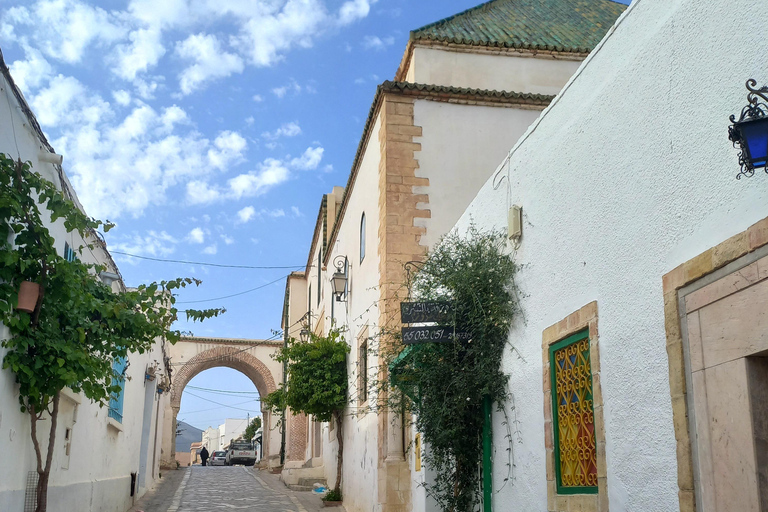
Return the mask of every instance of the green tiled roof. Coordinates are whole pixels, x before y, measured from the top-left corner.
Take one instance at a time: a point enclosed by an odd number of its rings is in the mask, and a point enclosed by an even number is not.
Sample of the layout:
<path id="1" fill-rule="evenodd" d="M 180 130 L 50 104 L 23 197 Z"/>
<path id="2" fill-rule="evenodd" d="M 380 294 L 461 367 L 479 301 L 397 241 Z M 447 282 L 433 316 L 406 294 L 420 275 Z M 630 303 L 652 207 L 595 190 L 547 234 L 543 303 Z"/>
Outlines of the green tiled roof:
<path id="1" fill-rule="evenodd" d="M 627 6 L 610 0 L 491 0 L 468 10 L 420 28 L 411 32 L 411 40 L 427 40 L 481 46 L 490 46 L 570 52 L 588 52 L 593 49 Z"/>

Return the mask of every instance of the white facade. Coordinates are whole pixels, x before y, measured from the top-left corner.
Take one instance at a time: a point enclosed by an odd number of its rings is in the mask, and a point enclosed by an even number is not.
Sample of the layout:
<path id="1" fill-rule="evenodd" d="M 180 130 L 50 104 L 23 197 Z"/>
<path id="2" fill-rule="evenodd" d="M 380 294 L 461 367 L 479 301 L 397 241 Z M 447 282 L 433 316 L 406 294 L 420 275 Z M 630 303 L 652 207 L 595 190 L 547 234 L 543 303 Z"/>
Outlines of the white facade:
<path id="1" fill-rule="evenodd" d="M 232 440 L 242 437 L 248 425 L 248 420 L 245 418 L 239 419 L 227 418 L 224 423 L 219 426 L 219 445 L 222 449 L 230 444 Z"/>
<path id="2" fill-rule="evenodd" d="M 124 393 L 122 424 L 108 417 L 108 408 L 102 408 L 67 390 L 62 393 L 48 495 L 48 511 L 55 512 L 88 511 L 123 512 L 155 482 L 158 476 L 163 417 L 168 394 L 157 394 L 157 380 L 145 380 L 145 369 L 158 361 L 163 374 L 164 347 L 158 342 L 145 354 L 130 354 Z M 18 387 L 10 370 L 0 370 L 0 445 L 5 463 L 0 470 L 0 511 L 24 510 L 28 474 L 36 470 L 35 455 L 30 433 L 30 417 L 19 410 Z M 78 205 L 75 194 L 60 168 L 40 160 L 40 155 L 51 151 L 41 132 L 35 130 L 36 122 L 25 110 L 29 107 L 16 96 L 15 86 L 9 81 L 4 62 L 0 58 L 0 102 L 5 113 L 0 124 L 0 151 L 25 161 L 31 161 L 32 169 L 60 187 L 68 189 Z M 65 242 L 75 249 L 84 243 L 79 236 L 65 231 L 62 221 L 48 226 L 57 243 L 57 248 L 63 255 Z M 98 247 L 77 256 L 82 262 L 105 264 L 113 272 L 117 270 L 105 249 Z M 49 421 L 44 419 L 38 426 L 40 438 L 47 438 Z M 136 495 L 130 496 L 131 473 L 138 473 Z M 8 330 L 0 325 L 0 338 L 8 337 Z M 117 292 L 124 284 L 116 281 L 112 286 Z M 0 347 L 0 361 L 7 351 Z"/>
<path id="3" fill-rule="evenodd" d="M 543 409 L 548 396 L 542 389 L 542 331 L 588 303 L 597 301 L 609 503 L 613 511 L 678 511 L 678 468 L 666 344 L 662 276 L 767 216 L 768 178 L 761 170 L 752 179 L 734 179 L 739 170 L 736 151 L 727 137 L 728 117 L 746 105 L 745 80 L 754 76 L 759 85 L 768 83 L 768 41 L 755 35 L 767 32 L 766 17 L 748 15 L 757 5 L 750 1 L 636 0 L 597 50 L 587 59 L 566 88 L 521 139 L 498 169 L 504 181 L 497 190 L 490 178 L 455 227 L 463 233 L 472 222 L 482 229 L 507 229 L 507 209 L 514 204 L 523 206 L 523 235 L 514 257 L 522 267 L 517 277 L 523 314 L 510 331 L 510 345 L 503 363 L 516 409 L 506 408 L 519 422 L 520 443 L 513 446 L 515 468 L 511 480 L 503 487 L 499 479 L 506 474 L 503 462 L 496 460 L 494 510 L 548 511 Z M 494 439 L 496 453 L 504 453 L 507 443 L 498 436 Z M 494 432 L 504 431 L 501 415 L 494 413 Z"/>
<path id="4" fill-rule="evenodd" d="M 222 427 L 216 428 L 210 427 L 202 432 L 202 446 L 206 447 L 210 454 L 214 451 L 220 450 L 222 445 L 220 444 L 221 436 L 220 431 Z"/>

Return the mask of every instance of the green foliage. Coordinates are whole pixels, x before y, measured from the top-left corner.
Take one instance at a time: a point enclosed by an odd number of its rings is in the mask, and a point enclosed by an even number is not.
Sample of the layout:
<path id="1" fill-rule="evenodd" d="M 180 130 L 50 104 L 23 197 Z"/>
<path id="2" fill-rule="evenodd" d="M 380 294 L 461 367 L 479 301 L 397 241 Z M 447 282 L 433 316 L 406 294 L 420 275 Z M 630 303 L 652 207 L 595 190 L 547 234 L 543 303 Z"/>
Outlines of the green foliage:
<path id="1" fill-rule="evenodd" d="M 54 445 L 59 392 L 67 387 L 104 406 L 112 395 L 120 391 L 120 386 L 112 384 L 118 376 L 113 369 L 113 361 L 134 352 L 144 353 L 160 338 L 174 343 L 181 337 L 181 331 L 170 329 L 179 312 L 175 305 L 174 291 L 190 285 L 199 285 L 200 281 L 190 278 L 182 278 L 145 285 L 116 294 L 96 277 L 105 267 L 78 261 L 68 261 L 57 253 L 54 238 L 46 226 L 47 221 L 62 223 L 67 232 L 79 234 L 86 244 L 78 252 L 99 250 L 103 243 L 95 229 L 101 227 L 107 231 L 113 225 L 89 218 L 53 184 L 31 170 L 29 165 L 0 154 L 0 321 L 9 329 L 10 337 L 1 343 L 7 350 L 1 366 L 15 373 L 21 411 L 29 411 L 40 479 L 38 486 L 38 511 L 45 511 L 47 485 Z M 17 310 L 18 290 L 22 281 L 32 281 L 40 284 L 40 297 L 32 314 Z M 44 464 L 36 432 L 37 422 L 46 410 L 51 416 L 48 453 Z M 201 311 L 187 310 L 187 319 L 201 320 L 222 314 L 223 308 Z"/>
<path id="2" fill-rule="evenodd" d="M 341 491 L 338 489 L 333 489 L 329 491 L 328 491 L 324 497 L 321 499 L 324 501 L 342 501 L 343 497 Z"/>
<path id="3" fill-rule="evenodd" d="M 280 388 L 264 398 L 268 406 L 281 411 L 286 405 L 296 413 L 301 412 L 314 415 L 318 421 L 329 422 L 335 412 L 343 411 L 347 401 L 347 376 L 346 355 L 351 350 L 342 337 L 338 328 L 330 329 L 328 336 L 311 335 L 310 341 L 305 343 L 292 338 L 288 340 L 287 346 L 280 349 L 274 358 L 279 362 L 288 363 L 288 381 L 287 388 Z"/>
<path id="4" fill-rule="evenodd" d="M 496 404 L 503 404 L 507 397 L 507 378 L 500 366 L 512 320 L 517 310 L 513 278 L 517 268 L 512 258 L 506 251 L 506 236 L 500 232 L 480 232 L 472 225 L 465 237 L 454 234 L 447 235 L 430 255 L 411 283 L 417 300 L 436 300 L 449 301 L 454 305 L 456 331 L 470 333 L 470 340 L 445 343 L 427 343 L 409 346 L 391 361 L 391 384 L 403 394 L 413 398 L 408 405 L 416 416 L 416 427 L 429 447 L 424 456 L 424 462 L 436 475 L 433 483 L 426 485 L 427 491 L 445 511 L 464 512 L 474 510 L 480 501 L 480 467 L 482 459 L 483 398 L 489 395 Z"/>
<path id="5" fill-rule="evenodd" d="M 246 441 L 252 441 L 256 435 L 256 432 L 260 429 L 262 425 L 262 421 L 261 417 L 255 417 L 248 426 L 247 426 L 243 436 Z"/>

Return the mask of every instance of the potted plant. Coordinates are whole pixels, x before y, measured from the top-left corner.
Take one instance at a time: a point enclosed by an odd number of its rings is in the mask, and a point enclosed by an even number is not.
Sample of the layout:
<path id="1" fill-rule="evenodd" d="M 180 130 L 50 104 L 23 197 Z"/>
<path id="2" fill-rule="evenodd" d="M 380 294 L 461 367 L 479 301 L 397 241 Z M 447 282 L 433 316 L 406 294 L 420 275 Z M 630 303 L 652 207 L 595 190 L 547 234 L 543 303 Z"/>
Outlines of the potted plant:
<path id="1" fill-rule="evenodd" d="M 336 489 L 331 490 L 322 498 L 323 504 L 326 507 L 341 506 L 343 497 L 340 489 L 336 488 Z"/>

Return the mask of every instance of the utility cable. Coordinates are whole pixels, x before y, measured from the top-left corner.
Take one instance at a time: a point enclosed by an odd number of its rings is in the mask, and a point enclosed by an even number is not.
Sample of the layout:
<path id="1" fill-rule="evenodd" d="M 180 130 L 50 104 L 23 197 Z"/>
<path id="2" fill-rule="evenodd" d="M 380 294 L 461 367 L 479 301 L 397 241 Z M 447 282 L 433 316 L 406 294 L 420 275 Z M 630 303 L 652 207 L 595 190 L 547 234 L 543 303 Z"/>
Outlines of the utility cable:
<path id="1" fill-rule="evenodd" d="M 189 395 L 212 403 L 218 405 L 225 407 L 236 409 L 248 412 L 252 412 L 255 410 L 251 409 L 245 409 L 224 404 L 208 399 L 192 393 L 188 392 Z M 260 402 L 260 399 L 254 398 L 253 401 Z"/>
<path id="2" fill-rule="evenodd" d="M 186 385 L 185 389 L 192 389 L 211 393 L 220 394 L 235 394 L 233 395 L 242 394 L 258 394 L 258 391 L 246 391 L 224 390 L 219 390 L 207 388 L 198 387 L 190 385 Z"/>
<path id="3" fill-rule="evenodd" d="M 186 264 L 195 265 L 216 267 L 225 268 L 252 269 L 283 269 L 306 268 L 306 265 L 278 266 L 259 266 L 239 265 L 235 265 L 211 263 L 159 258 L 138 255 L 114 250 L 110 250 L 111 253 L 127 256 L 139 259 L 161 262 Z"/>
<path id="4" fill-rule="evenodd" d="M 233 294 L 214 298 L 197 300 L 189 301 L 176 301 L 177 304 L 189 304 L 215 301 L 234 297 L 246 294 L 266 287 L 276 283 L 285 279 L 289 276 L 285 275 L 278 278 L 270 282 L 260 286 L 247 290 Z"/>

